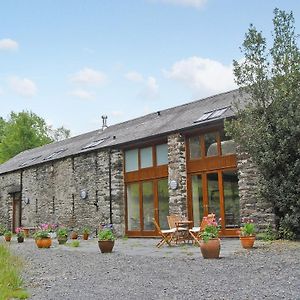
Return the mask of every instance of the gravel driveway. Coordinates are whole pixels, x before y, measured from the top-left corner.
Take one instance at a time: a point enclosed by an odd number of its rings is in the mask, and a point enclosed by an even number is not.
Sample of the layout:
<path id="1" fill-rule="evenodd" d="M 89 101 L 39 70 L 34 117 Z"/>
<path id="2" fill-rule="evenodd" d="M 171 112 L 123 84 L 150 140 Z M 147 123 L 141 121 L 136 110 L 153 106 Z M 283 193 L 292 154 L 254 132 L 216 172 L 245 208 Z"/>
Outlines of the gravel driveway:
<path id="1" fill-rule="evenodd" d="M 32 296 L 30 299 L 42 300 L 47 299 L 81 300 L 106 299 L 199 299 L 300 299 L 300 242 L 276 242 L 271 244 L 256 242 L 255 248 L 251 250 L 245 250 L 241 248 L 237 239 L 222 239 L 221 259 L 215 260 L 203 260 L 198 247 L 191 245 L 155 248 L 157 240 L 149 239 L 139 239 L 117 240 L 113 254 L 100 254 L 96 240 L 81 241 L 78 248 L 58 245 L 55 240 L 51 249 L 37 249 L 32 239 L 28 239 L 22 245 L 12 241 L 10 247 L 14 253 L 22 257 L 25 261 L 24 274 L 25 283 Z"/>

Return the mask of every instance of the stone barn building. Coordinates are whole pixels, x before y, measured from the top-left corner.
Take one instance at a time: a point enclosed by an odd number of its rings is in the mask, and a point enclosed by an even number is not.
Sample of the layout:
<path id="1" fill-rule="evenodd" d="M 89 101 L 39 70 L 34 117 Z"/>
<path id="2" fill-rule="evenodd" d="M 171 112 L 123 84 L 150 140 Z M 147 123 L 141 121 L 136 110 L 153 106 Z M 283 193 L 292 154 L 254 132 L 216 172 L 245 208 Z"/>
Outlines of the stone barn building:
<path id="1" fill-rule="evenodd" d="M 257 178 L 255 169 L 246 155 L 236 152 L 235 142 L 224 135 L 224 119 L 235 117 L 231 105 L 236 98 L 245 99 L 235 90 L 150 114 L 141 117 L 37 148 L 22 152 L 0 166 L 0 222 L 13 230 L 20 226 L 34 226 L 46 222 L 62 224 L 74 229 L 79 229 L 86 225 L 96 230 L 100 223 L 112 223 L 118 235 L 135 237 L 152 236 L 157 235 L 152 221 L 154 217 L 162 228 L 167 228 L 167 214 L 177 214 L 184 216 L 198 224 L 202 217 L 212 212 L 222 219 L 222 236 L 237 236 L 242 215 L 253 217 L 263 226 L 275 222 L 272 208 L 257 200 L 254 188 Z"/>

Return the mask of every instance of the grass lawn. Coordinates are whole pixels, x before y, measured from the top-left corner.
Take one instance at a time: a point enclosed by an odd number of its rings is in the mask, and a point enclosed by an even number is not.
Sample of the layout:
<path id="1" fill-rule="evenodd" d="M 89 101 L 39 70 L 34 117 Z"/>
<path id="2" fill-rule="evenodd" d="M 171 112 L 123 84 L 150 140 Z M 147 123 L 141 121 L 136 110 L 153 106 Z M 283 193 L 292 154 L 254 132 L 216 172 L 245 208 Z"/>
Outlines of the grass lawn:
<path id="1" fill-rule="evenodd" d="M 12 255 L 9 250 L 7 246 L 0 244 L 0 300 L 15 299 L 26 299 L 30 296 L 28 294 L 22 287 L 23 282 L 20 276 L 20 270 L 22 266 L 21 262 L 19 258 Z"/>

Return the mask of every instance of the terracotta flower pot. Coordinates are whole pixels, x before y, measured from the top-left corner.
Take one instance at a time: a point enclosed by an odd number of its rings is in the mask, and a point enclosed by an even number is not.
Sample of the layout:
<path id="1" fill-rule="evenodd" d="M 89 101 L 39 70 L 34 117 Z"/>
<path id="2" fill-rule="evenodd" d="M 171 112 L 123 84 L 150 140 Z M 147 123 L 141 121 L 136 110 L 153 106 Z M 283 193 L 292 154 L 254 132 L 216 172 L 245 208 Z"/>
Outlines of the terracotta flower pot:
<path id="1" fill-rule="evenodd" d="M 84 240 L 88 240 L 89 234 L 87 233 L 83 233 L 83 238 Z"/>
<path id="2" fill-rule="evenodd" d="M 240 236 L 240 239 L 242 247 L 246 249 L 249 249 L 253 247 L 255 240 L 255 236 Z"/>
<path id="3" fill-rule="evenodd" d="M 6 242 L 10 242 L 12 237 L 10 236 L 4 236 Z"/>
<path id="4" fill-rule="evenodd" d="M 208 259 L 219 258 L 220 250 L 220 239 L 216 238 L 215 239 L 211 239 L 206 242 L 205 243 L 202 239 L 200 242 L 200 247 L 203 258 Z"/>
<path id="5" fill-rule="evenodd" d="M 23 228 L 23 230 L 25 237 L 29 237 L 30 234 L 29 229 L 30 228 Z"/>
<path id="6" fill-rule="evenodd" d="M 35 241 L 38 248 L 50 248 L 51 244 L 52 246 L 52 241 L 50 237 L 49 238 L 45 238 L 37 239 Z"/>
<path id="7" fill-rule="evenodd" d="M 77 239 L 78 237 L 78 233 L 76 232 L 72 232 L 71 235 L 71 239 Z"/>
<path id="8" fill-rule="evenodd" d="M 98 240 L 98 245 L 101 252 L 102 253 L 111 253 L 114 246 L 114 241 L 108 240 L 100 240 L 99 242 Z"/>

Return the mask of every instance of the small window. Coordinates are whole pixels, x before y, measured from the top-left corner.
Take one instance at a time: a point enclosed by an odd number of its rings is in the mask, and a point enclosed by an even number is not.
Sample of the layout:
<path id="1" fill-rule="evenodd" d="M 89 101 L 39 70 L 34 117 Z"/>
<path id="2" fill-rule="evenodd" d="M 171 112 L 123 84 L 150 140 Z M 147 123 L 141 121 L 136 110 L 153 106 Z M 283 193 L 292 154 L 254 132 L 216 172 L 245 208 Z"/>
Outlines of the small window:
<path id="1" fill-rule="evenodd" d="M 213 112 L 207 112 L 203 114 L 200 118 L 195 121 L 195 122 L 199 122 L 204 121 L 208 119 L 209 119 Z"/>
<path id="2" fill-rule="evenodd" d="M 48 160 L 58 155 L 67 150 L 68 149 L 62 149 L 58 150 L 49 155 L 45 158 L 44 159 L 44 160 Z"/>
<path id="3" fill-rule="evenodd" d="M 202 155 L 201 154 L 200 137 L 198 136 L 194 136 L 196 137 L 190 137 L 189 139 L 189 143 L 190 159 L 197 159 L 201 158 Z"/>
<path id="4" fill-rule="evenodd" d="M 83 150 L 95 147 L 100 144 L 105 140 L 105 138 L 101 138 L 103 139 L 96 140 L 90 143 L 83 147 L 82 146 L 82 150 Z"/>
<path id="5" fill-rule="evenodd" d="M 166 144 L 156 145 L 156 153 L 157 165 L 161 165 L 168 164 L 168 145 Z"/>
<path id="6" fill-rule="evenodd" d="M 209 118 L 210 118 L 210 119 L 219 117 L 227 110 L 227 106 L 226 108 L 219 109 L 215 111 L 211 114 Z"/>
<path id="7" fill-rule="evenodd" d="M 125 152 L 125 171 L 127 172 L 134 171 L 138 170 L 138 149 L 132 149 L 134 150 L 129 150 Z"/>
<path id="8" fill-rule="evenodd" d="M 22 167 L 30 164 L 42 156 L 36 156 L 38 157 L 34 157 L 28 160 L 27 160 L 19 165 L 19 167 Z"/>
<path id="9" fill-rule="evenodd" d="M 222 155 L 229 155 L 236 154 L 236 144 L 232 138 L 233 137 L 228 136 L 227 137 L 223 131 L 220 135 L 221 141 L 221 151 Z"/>
<path id="10" fill-rule="evenodd" d="M 153 164 L 152 147 L 148 147 L 140 150 L 141 168 L 153 167 Z"/>
<path id="11" fill-rule="evenodd" d="M 225 113 L 230 106 L 228 107 L 226 107 L 214 110 L 209 112 L 205 112 L 200 118 L 195 121 L 194 122 L 194 123 L 201 122 L 207 120 L 209 120 L 220 117 L 221 115 Z"/>

